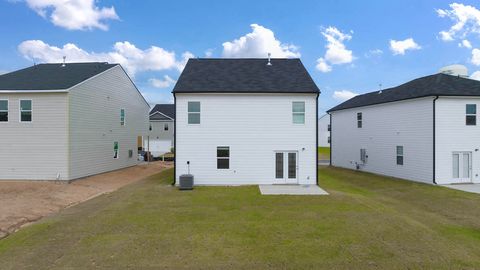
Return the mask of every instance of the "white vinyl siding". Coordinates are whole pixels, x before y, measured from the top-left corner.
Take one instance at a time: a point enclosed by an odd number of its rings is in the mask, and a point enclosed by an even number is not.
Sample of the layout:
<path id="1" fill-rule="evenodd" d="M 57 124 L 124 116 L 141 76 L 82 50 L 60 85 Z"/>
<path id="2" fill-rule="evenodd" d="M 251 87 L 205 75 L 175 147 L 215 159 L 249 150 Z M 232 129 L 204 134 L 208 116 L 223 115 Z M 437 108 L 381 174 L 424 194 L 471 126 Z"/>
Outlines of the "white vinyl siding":
<path id="1" fill-rule="evenodd" d="M 67 131 L 68 123 L 68 98 L 66 93 L 46 93 L 4 94 L 0 93 L 0 100 L 9 100 L 9 123 L 0 123 L 0 180 L 56 180 L 58 175 L 59 180 L 68 180 L 68 135 Z M 20 100 L 33 100 L 35 117 L 34 121 L 27 124 L 20 122 Z"/>
<path id="2" fill-rule="evenodd" d="M 184 94 L 176 93 L 176 169 L 177 184 L 179 176 L 188 172 L 187 161 L 190 161 L 190 171 L 195 177 L 195 184 L 214 185 L 271 184 L 276 182 L 275 157 L 275 151 L 291 152 L 298 152 L 298 172 L 297 176 L 299 184 L 316 184 L 316 178 L 316 94 Z M 217 170 L 216 150 L 218 146 L 230 146 L 230 160 L 229 169 Z M 188 104 L 191 100 L 201 102 L 201 125 L 188 125 Z M 292 103 L 295 101 L 305 102 L 305 125 L 292 125 Z"/>
<path id="3" fill-rule="evenodd" d="M 148 115 L 150 109 L 142 97 L 120 66 L 116 66 L 70 90 L 69 94 L 70 140 L 70 174 L 72 178 L 77 178 L 119 169 L 139 164 L 136 158 L 129 158 L 129 150 L 136 152 L 138 147 L 137 142 L 138 136 L 147 136 L 149 124 Z M 113 150 L 114 142 L 118 142 L 119 147 L 118 158 L 115 160 Z M 120 114 L 122 107 L 125 111 L 125 126 L 121 126 Z"/>
<path id="4" fill-rule="evenodd" d="M 454 153 L 461 155 L 464 153 L 470 153 L 470 161 L 472 169 L 469 182 L 480 183 L 480 148 L 478 143 L 480 136 L 480 125 L 466 125 L 466 115 L 474 115 L 478 110 L 467 112 L 466 104 L 471 104 L 475 105 L 476 109 L 480 106 L 480 98 L 476 97 L 440 97 L 436 102 L 436 180 L 438 184 L 457 183 L 465 182 L 458 178 L 454 178 Z M 460 168 L 460 176 L 462 176 L 462 168 Z"/>
<path id="5" fill-rule="evenodd" d="M 359 119 L 359 108 L 354 108 L 332 112 L 332 166 L 356 169 L 356 164 L 360 163 L 359 149 L 367 149 L 368 162 L 359 169 L 369 172 L 433 184 L 433 97 L 423 98 L 362 107 L 361 112 L 362 128 L 357 128 Z M 409 149 L 408 159 L 404 159 L 403 165 L 399 166 L 396 161 L 397 155 L 396 146 L 404 146 L 404 150 Z M 368 126 L 362 121 L 368 118 Z"/>

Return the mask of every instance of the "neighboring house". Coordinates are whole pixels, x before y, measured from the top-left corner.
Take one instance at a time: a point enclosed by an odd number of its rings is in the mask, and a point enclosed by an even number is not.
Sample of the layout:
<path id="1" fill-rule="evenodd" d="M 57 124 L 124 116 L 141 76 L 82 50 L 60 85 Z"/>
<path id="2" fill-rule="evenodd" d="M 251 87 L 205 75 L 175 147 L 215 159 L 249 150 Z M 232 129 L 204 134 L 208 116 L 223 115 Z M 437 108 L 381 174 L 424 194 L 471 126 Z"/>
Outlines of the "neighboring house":
<path id="1" fill-rule="evenodd" d="M 321 147 L 330 147 L 330 116 L 329 114 L 325 114 L 319 118 L 318 121 L 318 146 Z"/>
<path id="2" fill-rule="evenodd" d="M 190 59 L 173 89 L 176 107 L 175 148 L 176 153 L 175 178 L 177 184 L 180 175 L 190 173 L 194 175 L 195 184 L 210 185 L 275 184 L 315 184 L 317 177 L 317 105 L 319 90 L 299 59 L 255 59 Z"/>
<path id="3" fill-rule="evenodd" d="M 51 180 L 69 180 L 132 166 L 137 164 L 137 136 L 146 136 L 148 128 L 148 116 L 149 106 L 121 66 L 117 64 L 99 63 L 68 63 L 66 64 L 41 64 L 6 74 L 0 76 L 0 179 Z"/>
<path id="4" fill-rule="evenodd" d="M 416 79 L 396 87 L 357 96 L 329 110 L 332 124 L 331 138 L 332 152 L 331 165 L 355 169 L 427 183 L 445 184 L 456 183 L 480 183 L 480 139 L 480 124 L 477 120 L 477 109 L 480 105 L 480 81 L 440 73 Z"/>
<path id="5" fill-rule="evenodd" d="M 162 155 L 171 151 L 171 149 L 174 145 L 174 131 L 175 109 L 175 104 L 157 104 L 150 112 L 150 127 L 149 136 L 144 138 L 144 148 L 152 153 L 152 157 L 158 157 Z"/>

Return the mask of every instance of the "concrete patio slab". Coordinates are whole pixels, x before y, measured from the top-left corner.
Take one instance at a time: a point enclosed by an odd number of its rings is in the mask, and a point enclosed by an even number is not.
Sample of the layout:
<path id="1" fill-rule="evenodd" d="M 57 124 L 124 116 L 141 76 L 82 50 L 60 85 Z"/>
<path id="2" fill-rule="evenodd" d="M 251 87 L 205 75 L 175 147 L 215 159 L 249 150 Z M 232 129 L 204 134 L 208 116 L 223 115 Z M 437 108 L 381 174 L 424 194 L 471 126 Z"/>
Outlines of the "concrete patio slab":
<path id="1" fill-rule="evenodd" d="M 316 185 L 259 185 L 259 188 L 262 195 L 328 195 L 328 193 Z"/>
<path id="2" fill-rule="evenodd" d="M 445 187 L 449 188 L 463 191 L 467 192 L 480 194 L 480 184 L 456 184 L 452 185 L 442 185 Z"/>

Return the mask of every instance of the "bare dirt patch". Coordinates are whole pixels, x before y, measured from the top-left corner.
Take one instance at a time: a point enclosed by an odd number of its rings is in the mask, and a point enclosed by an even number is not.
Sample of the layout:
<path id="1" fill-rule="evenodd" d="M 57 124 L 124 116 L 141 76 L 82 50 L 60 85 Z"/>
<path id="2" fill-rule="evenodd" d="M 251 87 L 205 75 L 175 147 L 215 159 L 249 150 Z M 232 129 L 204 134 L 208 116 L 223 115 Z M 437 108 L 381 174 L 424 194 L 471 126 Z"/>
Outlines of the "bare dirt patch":
<path id="1" fill-rule="evenodd" d="M 23 225 L 36 221 L 46 216 L 59 211 L 64 208 L 74 205 L 105 193 L 114 191 L 121 187 L 140 180 L 168 168 L 174 167 L 172 162 L 159 162 L 140 165 L 116 171 L 101 174 L 77 180 L 70 183 L 66 183 L 47 181 L 0 181 L 0 239 L 15 231 Z"/>

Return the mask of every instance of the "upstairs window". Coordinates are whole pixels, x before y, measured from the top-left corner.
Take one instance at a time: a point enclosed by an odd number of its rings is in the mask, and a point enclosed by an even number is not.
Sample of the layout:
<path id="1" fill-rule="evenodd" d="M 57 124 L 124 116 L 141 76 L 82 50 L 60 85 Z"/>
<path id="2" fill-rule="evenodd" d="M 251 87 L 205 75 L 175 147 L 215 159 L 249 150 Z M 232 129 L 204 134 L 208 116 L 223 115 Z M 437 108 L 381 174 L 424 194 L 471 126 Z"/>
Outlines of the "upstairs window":
<path id="1" fill-rule="evenodd" d="M 20 121 L 23 122 L 31 122 L 32 120 L 32 100 L 20 100 Z"/>
<path id="2" fill-rule="evenodd" d="M 331 126 L 332 125 L 328 124 L 327 131 L 331 131 Z"/>
<path id="3" fill-rule="evenodd" d="M 220 147 L 217 147 L 217 169 L 229 169 L 229 156 L 230 150 L 229 152 L 229 147 L 222 146 L 218 146 Z"/>
<path id="4" fill-rule="evenodd" d="M 169 126 L 168 123 L 164 123 L 164 131 L 168 131 L 169 130 Z"/>
<path id="5" fill-rule="evenodd" d="M 403 146 L 396 146 L 396 164 L 399 165 L 403 165 L 404 163 L 404 151 Z"/>
<path id="6" fill-rule="evenodd" d="M 357 113 L 357 128 L 362 128 L 362 119 L 363 117 L 361 112 L 359 113 Z"/>
<path id="7" fill-rule="evenodd" d="M 188 124 L 200 124 L 200 118 L 201 106 L 200 102 L 188 102 Z"/>
<path id="8" fill-rule="evenodd" d="M 125 126 L 125 109 L 121 109 L 120 112 L 120 120 L 121 126 Z"/>
<path id="9" fill-rule="evenodd" d="M 466 125 L 476 125 L 476 104 L 466 104 Z"/>
<path id="10" fill-rule="evenodd" d="M 304 124 L 305 122 L 305 102 L 292 102 L 292 115 L 293 123 L 296 124 Z"/>
<path id="11" fill-rule="evenodd" d="M 0 122 L 8 122 L 8 100 L 0 100 Z"/>

